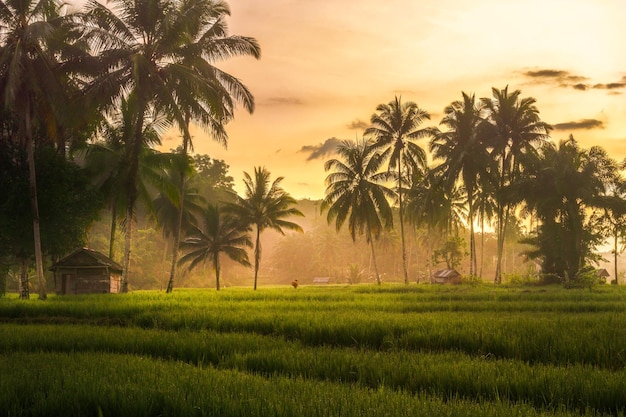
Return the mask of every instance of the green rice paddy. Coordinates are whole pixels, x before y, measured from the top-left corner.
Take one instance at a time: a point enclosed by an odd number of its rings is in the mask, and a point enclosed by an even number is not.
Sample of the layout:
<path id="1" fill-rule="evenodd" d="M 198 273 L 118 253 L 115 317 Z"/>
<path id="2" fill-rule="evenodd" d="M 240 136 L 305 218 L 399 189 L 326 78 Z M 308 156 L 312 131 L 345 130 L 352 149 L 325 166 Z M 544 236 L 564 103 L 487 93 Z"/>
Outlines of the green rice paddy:
<path id="1" fill-rule="evenodd" d="M 379 287 L 372 286 L 279 288 L 207 290 L 179 290 L 172 294 L 139 291 L 131 294 L 51 297 L 45 302 L 0 298 L 0 416 L 451 416 L 626 416 L 626 287 L 602 286 L 593 292 L 552 287 L 523 288 L 410 285 Z"/>

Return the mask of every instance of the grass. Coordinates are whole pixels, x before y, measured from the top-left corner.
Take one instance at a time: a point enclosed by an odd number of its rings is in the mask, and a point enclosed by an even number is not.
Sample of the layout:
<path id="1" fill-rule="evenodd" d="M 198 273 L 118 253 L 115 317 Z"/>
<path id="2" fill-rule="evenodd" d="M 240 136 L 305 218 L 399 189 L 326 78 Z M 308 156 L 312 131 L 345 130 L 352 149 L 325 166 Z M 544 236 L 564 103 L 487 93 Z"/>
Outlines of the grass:
<path id="1" fill-rule="evenodd" d="M 241 415 L 552 415 L 625 415 L 626 405 L 626 291 L 608 286 L 592 293 L 555 288 L 526 290 L 500 287 L 358 286 L 247 290 L 203 291 L 181 290 L 169 295 L 153 292 L 72 297 L 51 297 L 47 302 L 0 299 L 0 410 L 8 410 L 4 415 L 200 415 L 236 416 Z M 194 389 L 188 384 L 192 374 L 197 378 Z M 240 401 L 242 383 L 248 400 Z M 201 404 L 191 410 L 189 397 Z"/>

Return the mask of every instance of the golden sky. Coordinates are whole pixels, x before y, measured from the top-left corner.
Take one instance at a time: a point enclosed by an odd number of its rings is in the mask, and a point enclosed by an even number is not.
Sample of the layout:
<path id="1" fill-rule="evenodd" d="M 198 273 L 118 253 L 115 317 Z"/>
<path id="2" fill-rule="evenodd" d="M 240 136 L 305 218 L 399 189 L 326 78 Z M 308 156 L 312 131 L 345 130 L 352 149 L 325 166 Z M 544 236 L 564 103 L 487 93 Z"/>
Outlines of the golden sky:
<path id="1" fill-rule="evenodd" d="M 327 152 L 332 138 L 349 139 L 360 137 L 377 105 L 391 101 L 395 95 L 414 102 L 432 114 L 431 121 L 424 126 L 439 124 L 445 106 L 461 97 L 461 91 L 488 98 L 492 87 L 522 90 L 522 95 L 535 97 L 543 120 L 556 127 L 551 136 L 556 142 L 573 134 L 582 146 L 603 145 L 616 160 L 626 156 L 626 3 L 622 0 L 337 0 L 229 0 L 232 15 L 229 19 L 230 33 L 255 37 L 262 47 L 262 59 L 238 58 L 217 65 L 239 78 L 250 88 L 256 99 L 256 111 L 250 116 L 241 108 L 228 126 L 229 141 L 227 150 L 199 131 L 194 134 L 195 151 L 226 161 L 240 191 L 243 171 L 252 172 L 255 166 L 265 165 L 273 176 L 284 176 L 283 187 L 296 198 L 322 198 L 325 193 L 323 162 L 331 156 Z M 165 138 L 164 149 L 174 148 L 180 139 L 174 133 Z"/>

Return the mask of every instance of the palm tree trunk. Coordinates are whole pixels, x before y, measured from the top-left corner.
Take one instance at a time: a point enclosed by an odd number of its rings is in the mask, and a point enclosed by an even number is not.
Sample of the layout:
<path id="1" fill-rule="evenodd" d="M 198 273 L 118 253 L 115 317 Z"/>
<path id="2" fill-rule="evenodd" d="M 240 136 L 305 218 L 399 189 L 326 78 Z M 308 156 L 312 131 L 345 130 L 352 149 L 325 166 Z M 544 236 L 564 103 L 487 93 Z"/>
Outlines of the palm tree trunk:
<path id="1" fill-rule="evenodd" d="M 618 285 L 618 268 L 617 264 L 618 260 L 618 232 L 617 227 L 615 227 L 614 236 L 614 268 L 615 284 Z"/>
<path id="2" fill-rule="evenodd" d="M 214 253 L 214 263 L 216 275 L 216 290 L 219 291 L 220 289 L 220 269 L 219 252 Z"/>
<path id="3" fill-rule="evenodd" d="M 43 259 L 41 247 L 40 224 L 38 202 L 37 194 L 36 173 L 34 155 L 34 145 L 32 137 L 31 124 L 30 118 L 26 116 L 25 125 L 27 154 L 29 170 L 29 192 L 30 196 L 33 221 L 34 245 L 36 269 L 39 287 L 39 299 L 44 300 L 47 298 L 46 285 L 45 278 L 43 274 Z M 29 114 L 29 108 L 26 113 Z"/>
<path id="4" fill-rule="evenodd" d="M 470 235 L 470 276 L 473 276 L 477 269 L 476 252 L 475 236 L 474 229 L 474 217 L 473 196 L 471 196 L 468 201 L 469 209 L 469 214 L 468 212 L 469 217 Z"/>
<path id="5" fill-rule="evenodd" d="M 28 260 L 26 257 L 22 257 L 20 260 L 19 289 L 18 287 L 19 293 L 19 299 L 29 299 L 30 292 L 29 291 L 28 267 Z"/>
<path id="6" fill-rule="evenodd" d="M 484 260 L 484 243 L 485 239 L 484 224 L 484 212 L 482 213 L 481 222 L 481 253 L 480 270 L 479 275 L 482 279 L 483 274 Z"/>
<path id="7" fill-rule="evenodd" d="M 123 269 L 121 281 L 121 292 L 124 293 L 128 292 L 128 275 L 130 266 L 131 252 L 132 241 L 133 211 L 130 204 L 127 209 L 126 217 L 125 232 L 124 259 L 123 257 Z"/>
<path id="8" fill-rule="evenodd" d="M 409 283 L 406 252 L 405 241 L 404 225 L 403 218 L 403 212 L 402 189 L 401 165 L 402 164 L 398 163 L 398 185 L 399 207 L 399 216 L 401 235 L 402 257 L 403 272 L 404 276 L 404 282 L 407 286 Z"/>
<path id="9" fill-rule="evenodd" d="M 371 248 L 372 262 L 374 267 L 377 283 L 380 287 L 381 281 L 378 269 L 377 264 L 374 246 L 374 241 L 372 240 L 371 231 L 369 227 L 369 225 L 367 225 L 367 243 L 368 241 Z"/>
<path id="10" fill-rule="evenodd" d="M 258 289 L 257 288 L 258 271 L 259 269 L 261 251 L 260 234 L 260 229 L 258 225 L 257 226 L 257 231 L 255 248 L 255 252 L 254 257 L 255 255 L 254 276 L 254 290 Z"/>
<path id="11" fill-rule="evenodd" d="M 127 200 L 124 260 L 122 277 L 121 282 L 121 292 L 128 292 L 128 277 L 130 265 L 132 240 L 132 230 L 134 214 L 134 209 L 137 198 L 137 178 L 141 151 L 144 144 L 143 137 L 143 132 L 144 116 L 146 103 L 139 93 L 137 100 L 137 120 L 134 135 L 134 142 L 132 145 L 129 160 L 130 165 L 126 184 Z"/>
<path id="12" fill-rule="evenodd" d="M 176 275 L 176 270 L 178 259 L 181 236 L 183 215 L 184 194 L 185 180 L 185 175 L 181 171 L 181 183 L 178 208 L 178 217 L 177 222 L 176 229 L 174 233 L 174 239 L 172 253 L 172 258 L 170 274 L 167 288 L 166 293 L 171 293 L 173 289 L 174 280 Z"/>
<path id="13" fill-rule="evenodd" d="M 182 228 L 184 204 L 184 196 L 186 179 L 185 172 L 181 170 L 180 175 L 181 175 L 178 206 L 178 217 L 176 227 L 174 234 L 174 242 L 172 252 L 172 261 L 170 275 L 167 288 L 166 293 L 171 293 L 173 290 L 173 286 L 176 272 Z M 183 157 L 187 158 L 189 140 L 187 136 L 184 134 L 183 145 Z M 186 120 L 187 129 L 188 131 L 190 117 L 187 113 Z"/>
<path id="14" fill-rule="evenodd" d="M 117 210 L 115 202 L 112 206 L 111 211 L 111 224 L 110 229 L 109 252 L 109 257 L 110 259 L 114 259 L 114 247 L 116 231 L 117 221 Z"/>

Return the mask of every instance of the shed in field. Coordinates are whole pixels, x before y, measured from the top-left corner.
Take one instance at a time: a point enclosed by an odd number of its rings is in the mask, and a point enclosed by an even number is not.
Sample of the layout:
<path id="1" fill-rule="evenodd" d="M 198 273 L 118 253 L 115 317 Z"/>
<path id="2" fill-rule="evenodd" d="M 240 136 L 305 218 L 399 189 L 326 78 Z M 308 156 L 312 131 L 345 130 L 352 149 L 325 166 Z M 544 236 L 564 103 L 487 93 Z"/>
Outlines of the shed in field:
<path id="1" fill-rule="evenodd" d="M 609 273 L 606 269 L 602 268 L 603 269 L 596 269 L 596 274 L 598 278 L 604 282 L 606 282 L 609 277 L 610 279 L 610 275 Z"/>
<path id="2" fill-rule="evenodd" d="M 461 274 L 454 269 L 443 269 L 437 271 L 433 274 L 432 281 L 433 283 L 444 284 L 448 283 L 455 284 L 459 284 L 461 281 Z"/>
<path id="3" fill-rule="evenodd" d="M 114 293 L 120 293 L 120 284 L 123 267 L 108 257 L 101 253 L 87 248 L 82 248 L 77 250 L 55 263 L 49 270 L 54 271 L 55 289 L 57 294 Z"/>

